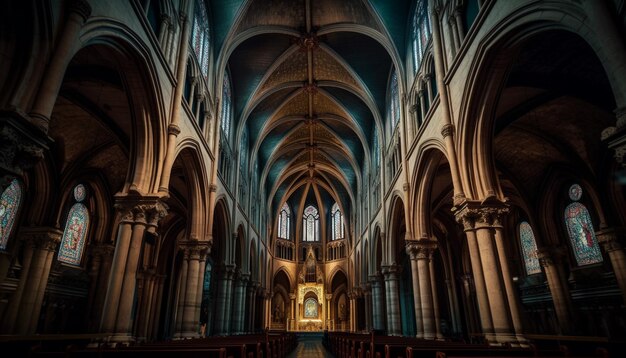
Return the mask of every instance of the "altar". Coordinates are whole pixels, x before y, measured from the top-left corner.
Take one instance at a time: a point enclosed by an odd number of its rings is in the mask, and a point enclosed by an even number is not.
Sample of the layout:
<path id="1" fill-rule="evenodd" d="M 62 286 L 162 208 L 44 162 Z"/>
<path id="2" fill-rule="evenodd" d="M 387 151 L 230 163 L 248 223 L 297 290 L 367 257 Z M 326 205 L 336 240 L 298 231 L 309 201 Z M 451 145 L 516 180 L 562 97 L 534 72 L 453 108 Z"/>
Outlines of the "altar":
<path id="1" fill-rule="evenodd" d="M 304 331 L 322 331 L 324 328 L 324 313 L 327 308 L 324 299 L 324 285 L 320 283 L 300 283 L 298 286 L 296 302 L 297 302 L 297 312 L 295 330 Z"/>

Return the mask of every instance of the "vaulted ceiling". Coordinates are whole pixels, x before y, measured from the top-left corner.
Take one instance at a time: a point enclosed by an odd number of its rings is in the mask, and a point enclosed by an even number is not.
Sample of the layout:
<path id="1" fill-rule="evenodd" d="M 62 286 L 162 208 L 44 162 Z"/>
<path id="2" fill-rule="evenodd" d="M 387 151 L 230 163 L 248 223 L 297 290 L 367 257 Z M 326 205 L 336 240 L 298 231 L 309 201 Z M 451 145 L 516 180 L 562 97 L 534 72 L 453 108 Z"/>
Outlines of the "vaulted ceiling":
<path id="1" fill-rule="evenodd" d="M 238 146 L 246 129 L 250 156 L 249 172 L 258 164 L 261 193 L 274 214 L 287 197 L 295 205 L 312 201 L 337 200 L 346 211 L 354 206 L 358 191 L 366 182 L 362 175 L 370 170 L 374 132 L 378 134 L 380 143 L 384 143 L 383 132 L 387 98 L 387 85 L 392 68 L 402 73 L 405 37 L 411 2 L 407 0 L 223 0 L 211 2 L 215 48 L 219 69 L 229 71 L 232 83 L 235 134 L 233 140 Z"/>

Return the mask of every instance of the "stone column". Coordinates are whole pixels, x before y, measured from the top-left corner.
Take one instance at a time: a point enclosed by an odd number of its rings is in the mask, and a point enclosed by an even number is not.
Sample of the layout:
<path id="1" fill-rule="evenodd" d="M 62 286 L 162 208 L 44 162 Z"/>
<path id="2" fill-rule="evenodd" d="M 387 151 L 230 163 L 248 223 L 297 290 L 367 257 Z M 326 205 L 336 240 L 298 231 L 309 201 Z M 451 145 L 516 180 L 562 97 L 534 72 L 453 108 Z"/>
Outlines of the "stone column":
<path id="1" fill-rule="evenodd" d="M 147 328 L 151 306 L 150 308 L 153 294 L 152 292 L 154 285 L 154 269 L 147 269 L 138 273 L 137 283 L 137 292 L 138 300 L 136 317 L 137 321 L 135 333 L 138 341 L 147 341 Z"/>
<path id="2" fill-rule="evenodd" d="M 493 230 L 492 226 L 494 213 L 492 208 L 481 208 L 478 213 L 475 224 L 476 233 L 482 266 L 491 313 L 496 341 L 500 343 L 514 342 L 515 341 L 509 314 L 508 303 L 506 299 L 506 293 L 502 284 L 502 279 L 500 273 L 502 269 L 499 265 L 494 244 Z"/>
<path id="3" fill-rule="evenodd" d="M 439 307 L 438 293 L 437 289 L 435 272 L 434 261 L 431 256 L 429 263 L 430 280 L 431 288 L 433 303 L 434 319 L 435 325 L 435 338 L 438 340 L 443 340 L 443 336 L 441 332 L 440 312 Z M 451 315 L 454 316 L 454 314 L 451 310 Z"/>
<path id="4" fill-rule="evenodd" d="M 330 321 L 331 319 L 331 313 L 332 295 L 333 297 L 332 293 L 328 293 L 325 295 L 326 305 L 326 310 L 327 314 L 326 317 L 327 321 Z"/>
<path id="5" fill-rule="evenodd" d="M 115 246 L 101 243 L 91 247 L 91 252 L 93 257 L 92 266 L 92 271 L 89 273 L 92 278 L 92 283 L 90 291 L 90 297 L 89 310 L 90 314 L 89 331 L 93 332 L 97 331 L 100 326 L 101 315 L 107 288 L 107 280 L 111 267 L 112 258 L 115 250 Z"/>
<path id="6" fill-rule="evenodd" d="M 467 238 L 472 272 L 478 305 L 481 325 L 483 333 L 488 341 L 495 341 L 494 332 L 490 308 L 490 304 L 488 299 L 486 285 L 481 262 L 481 258 L 474 226 L 474 218 L 469 212 L 466 207 L 455 213 L 456 220 L 464 225 L 464 230 Z"/>
<path id="7" fill-rule="evenodd" d="M 155 197 L 132 197 L 124 196 L 118 198 L 117 206 L 122 209 L 122 219 L 119 227 L 118 238 L 105 306 L 106 310 L 103 316 L 103 333 L 114 333 L 112 341 L 127 341 L 132 340 L 132 328 L 133 314 L 132 310 L 136 297 L 137 271 L 147 226 L 150 233 L 155 230 L 158 223 L 167 213 L 167 207 Z"/>
<path id="8" fill-rule="evenodd" d="M 555 264 L 553 257 L 553 254 L 549 248 L 542 248 L 538 250 L 538 257 L 542 267 L 543 267 L 552 297 L 560 329 L 562 334 L 566 334 L 570 333 L 571 317 L 571 309 L 569 305 L 569 291 L 565 282 L 562 282 L 558 268 Z"/>
<path id="9" fill-rule="evenodd" d="M 250 281 L 247 294 L 248 294 L 247 306 L 248 308 L 247 321 L 245 324 L 246 327 L 242 327 L 242 331 L 250 333 L 254 332 L 254 326 L 256 318 L 256 303 L 257 291 L 260 286 L 259 282 Z M 245 306 L 244 311 L 245 313 Z"/>
<path id="10" fill-rule="evenodd" d="M 295 330 L 296 328 L 295 321 L 296 323 L 296 294 L 294 293 L 295 294 L 290 294 L 290 305 L 291 309 L 290 324 L 291 330 Z"/>
<path id="11" fill-rule="evenodd" d="M 364 306 L 365 318 L 365 323 L 366 331 L 371 331 L 372 327 L 372 301 L 371 286 L 368 282 L 363 290 L 364 299 L 364 303 L 365 307 Z"/>
<path id="12" fill-rule="evenodd" d="M 201 329 L 200 323 L 201 319 L 201 313 L 203 296 L 204 284 L 204 279 L 206 272 L 206 259 L 212 245 L 212 241 L 202 241 L 203 248 L 200 251 L 199 266 L 196 295 L 195 302 L 196 302 L 195 307 L 196 312 L 194 314 L 194 324 L 198 331 Z M 206 333 L 206 326 L 205 331 Z"/>
<path id="13" fill-rule="evenodd" d="M 373 328 L 376 330 L 384 330 L 385 328 L 383 319 L 383 312 L 382 310 L 385 304 L 384 301 L 382 289 L 382 285 L 380 279 L 380 274 L 376 274 L 374 275 L 370 275 L 369 278 L 372 290 L 373 322 Z"/>
<path id="14" fill-rule="evenodd" d="M 249 274 L 242 274 L 240 273 L 236 279 L 234 285 L 235 285 L 233 307 L 234 305 L 234 310 L 232 319 L 234 323 L 232 333 L 243 333 L 243 324 L 245 312 L 245 299 L 244 301 L 245 292 L 249 279 Z"/>
<path id="15" fill-rule="evenodd" d="M 119 341 L 129 341 L 131 335 L 132 309 L 135 299 L 135 292 L 137 280 L 136 277 L 139 259 L 143 243 L 143 239 L 147 223 L 147 215 L 146 208 L 138 207 L 135 213 L 135 220 L 133 226 L 129 249 L 120 292 L 120 301 L 117 314 L 114 340 Z"/>
<path id="16" fill-rule="evenodd" d="M 15 305 L 10 305 L 9 308 L 19 305 L 17 312 L 13 318 L 12 312 L 8 312 L 10 318 L 15 325 L 14 333 L 21 335 L 33 334 L 36 330 L 42 303 L 55 250 L 61 239 L 62 235 L 62 231 L 54 228 L 46 227 L 39 227 L 22 230 L 23 237 L 29 242 L 26 244 L 32 247 L 32 254 L 27 275 L 20 276 L 20 281 L 24 280 L 23 289 L 18 300 Z M 13 297 L 14 300 L 19 297 Z"/>
<path id="17" fill-rule="evenodd" d="M 386 294 L 386 301 L 388 310 L 387 313 L 388 327 L 387 327 L 389 335 L 402 335 L 398 287 L 399 274 L 401 267 L 396 265 L 383 266 L 383 275 L 385 276 Z"/>
<path id="18" fill-rule="evenodd" d="M 187 290 L 186 287 L 188 280 L 187 280 L 189 260 L 189 256 L 190 252 L 184 246 L 179 246 L 179 250 L 182 254 L 182 260 L 179 275 L 177 288 L 177 298 L 175 307 L 176 311 L 175 320 L 175 331 L 174 338 L 181 338 L 182 336 L 183 326 L 182 326 L 184 311 L 184 306 L 185 298 Z"/>
<path id="19" fill-rule="evenodd" d="M 206 244 L 195 241 L 186 242 L 189 252 L 189 259 L 186 289 L 184 303 L 182 329 L 182 338 L 192 338 L 197 337 L 199 328 L 197 324 L 198 319 L 197 314 L 199 311 L 198 290 L 202 288 L 198 286 L 198 278 L 200 275 L 200 261 L 204 261 L 208 252 L 208 248 Z"/>
<path id="20" fill-rule="evenodd" d="M 0 331 L 4 334 L 8 334 L 13 333 L 15 323 L 25 286 L 28 281 L 29 272 L 35 248 L 34 243 L 28 239 L 22 240 L 23 250 L 23 256 L 21 262 L 22 265 L 18 284 L 14 292 L 10 298 L 1 322 Z"/>
<path id="21" fill-rule="evenodd" d="M 119 216 L 121 219 L 118 225 L 118 230 L 111 270 L 109 277 L 108 287 L 104 303 L 100 331 L 104 333 L 112 333 L 115 329 L 115 323 L 118 307 L 120 300 L 121 287 L 124 274 L 132 230 L 132 225 L 134 221 L 134 212 L 122 205 L 116 203 Z"/>
<path id="22" fill-rule="evenodd" d="M 423 318 L 422 314 L 421 299 L 418 265 L 417 259 L 419 250 L 417 241 L 414 240 L 406 242 L 406 251 L 409 256 L 411 265 L 412 286 L 416 327 L 416 338 L 423 338 L 424 336 Z"/>
<path id="23" fill-rule="evenodd" d="M 160 319 L 160 313 L 162 302 L 164 285 L 165 275 L 157 275 L 156 280 L 156 286 L 155 290 L 156 294 L 153 299 L 152 309 L 149 322 L 149 337 L 153 339 L 157 337 L 159 329 Z"/>
<path id="24" fill-rule="evenodd" d="M 232 265 L 224 265 L 219 273 L 218 282 L 218 292 L 215 330 L 217 335 L 222 335 L 227 333 L 227 328 L 226 321 L 230 319 L 226 311 L 226 307 L 229 303 L 230 297 L 228 290 L 232 280 L 235 267 Z"/>
<path id="25" fill-rule="evenodd" d="M 40 128 L 43 132 L 47 133 L 51 115 L 68 65 L 74 55 L 76 48 L 80 45 L 79 40 L 79 35 L 83 25 L 89 17 L 91 13 L 91 8 L 88 2 L 84 0 L 72 0 L 68 4 L 65 26 L 56 42 L 57 44 L 50 58 L 50 61 L 41 81 L 36 99 L 30 114 L 33 124 Z"/>
<path id="26" fill-rule="evenodd" d="M 508 210 L 500 209 L 494 212 L 493 222 L 493 226 L 495 233 L 495 242 L 499 259 L 502 277 L 504 283 L 507 301 L 508 303 L 511 316 L 511 321 L 517 341 L 525 345 L 527 344 L 527 341 L 523 335 L 523 329 L 520 315 L 519 300 L 517 296 L 517 292 L 513 282 L 509 267 L 508 256 L 506 252 L 506 248 L 504 243 L 502 219 L 503 215 L 508 214 Z"/>
<path id="27" fill-rule="evenodd" d="M 431 279 L 430 266 L 433 253 L 436 247 L 436 243 L 429 240 L 425 241 L 420 240 L 418 248 L 417 259 L 419 277 L 419 281 L 421 297 L 421 305 L 423 321 L 424 339 L 436 339 L 436 334 L 435 317 Z"/>
<path id="28" fill-rule="evenodd" d="M 619 242 L 617 234 L 614 229 L 604 229 L 596 233 L 596 237 L 608 255 L 619 287 L 621 291 L 624 302 L 626 302 L 626 255 L 621 243 Z"/>

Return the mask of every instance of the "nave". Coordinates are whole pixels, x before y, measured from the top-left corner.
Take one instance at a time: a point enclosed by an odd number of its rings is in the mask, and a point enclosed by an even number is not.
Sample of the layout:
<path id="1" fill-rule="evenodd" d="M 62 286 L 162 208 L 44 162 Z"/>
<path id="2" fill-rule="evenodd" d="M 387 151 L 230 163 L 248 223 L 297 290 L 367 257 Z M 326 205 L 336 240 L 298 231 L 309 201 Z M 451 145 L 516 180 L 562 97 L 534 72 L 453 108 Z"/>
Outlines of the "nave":
<path id="1" fill-rule="evenodd" d="M 369 353 L 383 352 L 388 342 L 404 354 L 408 345 L 432 352 L 439 342 L 460 343 L 467 352 L 488 347 L 527 347 L 545 341 L 594 342 L 587 354 L 626 341 L 626 2 L 622 0 L 65 0 L 7 0 L 0 2 L 0 336 L 7 347 L 16 341 L 34 349 L 44 340 L 75 348 L 104 347 L 111 355 L 142 351 L 209 350 L 288 351 L 280 342 L 298 332 L 325 332 L 344 341 L 329 348 L 348 356 L 362 343 L 372 345 Z M 318 350 L 312 341 L 302 345 L 302 350 Z"/>

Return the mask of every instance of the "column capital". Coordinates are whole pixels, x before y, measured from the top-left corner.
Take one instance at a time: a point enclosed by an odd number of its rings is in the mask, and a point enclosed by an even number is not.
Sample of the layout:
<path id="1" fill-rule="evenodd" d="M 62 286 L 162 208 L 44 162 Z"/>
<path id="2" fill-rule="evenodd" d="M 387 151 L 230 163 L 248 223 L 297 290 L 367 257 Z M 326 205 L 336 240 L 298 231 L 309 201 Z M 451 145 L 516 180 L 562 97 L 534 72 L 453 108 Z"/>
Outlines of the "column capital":
<path id="1" fill-rule="evenodd" d="M 616 251 L 622 249 L 622 243 L 620 239 L 619 230 L 612 228 L 606 228 L 596 232 L 596 236 L 599 244 L 604 248 L 606 252 Z"/>
<path id="2" fill-rule="evenodd" d="M 44 157 L 44 153 L 48 148 L 48 143 L 52 140 L 31 124 L 26 115 L 15 110 L 11 111 L 0 111 L 0 190 L 4 190 L 10 183 L 13 177 L 22 177 L 24 171 L 33 167 Z"/>
<path id="3" fill-rule="evenodd" d="M 123 194 L 116 194 L 114 207 L 122 214 L 122 222 L 144 224 L 149 225 L 149 232 L 151 228 L 156 229 L 158 222 L 167 215 L 168 206 L 162 201 L 160 197 L 154 196 L 145 196 L 135 193 L 127 193 Z"/>
<path id="4" fill-rule="evenodd" d="M 381 279 L 381 275 L 379 272 L 375 272 L 377 273 L 368 276 L 369 282 L 373 285 L 377 283 L 380 283 Z"/>
<path id="5" fill-rule="evenodd" d="M 115 246 L 109 244 L 103 243 L 98 243 L 98 244 L 90 246 L 90 252 L 91 256 L 96 257 L 103 257 L 112 256 L 115 250 Z"/>
<path id="6" fill-rule="evenodd" d="M 492 199 L 487 202 L 483 201 L 466 200 L 458 206 L 454 207 L 453 210 L 456 221 L 463 225 L 466 232 L 477 228 L 477 226 L 487 226 L 502 227 L 503 218 L 509 211 L 508 203 L 496 199 Z"/>
<path id="7" fill-rule="evenodd" d="M 326 300 L 330 300 L 328 301 L 332 300 L 333 295 L 332 293 L 329 293 L 325 294 L 325 296 Z"/>
<path id="8" fill-rule="evenodd" d="M 64 232 L 56 228 L 50 227 L 32 227 L 28 228 L 23 228 L 21 231 L 21 236 L 24 241 L 29 243 L 35 248 L 50 251 L 54 251 L 61 240 L 63 233 Z"/>
<path id="9" fill-rule="evenodd" d="M 437 248 L 437 242 L 433 240 L 425 239 L 419 240 L 406 241 L 406 251 L 409 256 L 411 260 L 426 259 L 431 260 L 434 252 Z"/>
<path id="10" fill-rule="evenodd" d="M 244 273 L 238 272 L 238 285 L 240 285 L 244 287 L 251 283 L 250 278 L 250 274 L 248 273 Z"/>
<path id="11" fill-rule="evenodd" d="M 290 293 L 289 296 L 290 300 L 295 300 L 296 298 L 296 294 L 294 293 Z"/>
<path id="12" fill-rule="evenodd" d="M 381 267 L 383 272 L 383 275 L 388 276 L 388 279 L 397 279 L 398 274 L 402 272 L 402 266 L 393 264 L 391 265 L 386 265 Z"/>
<path id="13" fill-rule="evenodd" d="M 441 134 L 443 138 L 454 135 L 455 128 L 454 127 L 452 124 L 447 124 L 443 126 L 442 125 Z"/>
<path id="14" fill-rule="evenodd" d="M 559 257 L 562 254 L 558 248 L 550 247 L 542 247 L 537 250 L 537 255 L 540 263 L 542 267 L 549 267 L 553 265 L 557 262 Z"/>

